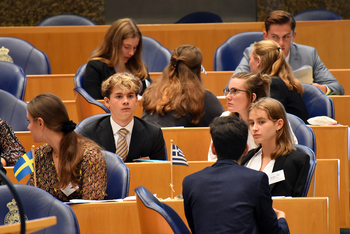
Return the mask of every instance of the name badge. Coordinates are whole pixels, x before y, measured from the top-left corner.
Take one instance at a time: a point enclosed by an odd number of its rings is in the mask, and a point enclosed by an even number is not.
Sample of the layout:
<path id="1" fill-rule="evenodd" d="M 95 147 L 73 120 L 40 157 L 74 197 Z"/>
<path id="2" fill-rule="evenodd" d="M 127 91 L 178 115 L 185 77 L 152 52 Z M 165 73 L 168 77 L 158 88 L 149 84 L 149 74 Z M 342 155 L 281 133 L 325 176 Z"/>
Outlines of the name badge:
<path id="1" fill-rule="evenodd" d="M 62 192 L 67 196 L 69 196 L 70 195 L 78 189 L 79 189 L 79 186 L 73 187 L 72 183 L 70 182 L 68 186 L 64 189 L 61 189 Z"/>
<path id="2" fill-rule="evenodd" d="M 285 180 L 285 177 L 283 169 L 272 173 L 268 175 L 269 181 L 269 185 Z"/>

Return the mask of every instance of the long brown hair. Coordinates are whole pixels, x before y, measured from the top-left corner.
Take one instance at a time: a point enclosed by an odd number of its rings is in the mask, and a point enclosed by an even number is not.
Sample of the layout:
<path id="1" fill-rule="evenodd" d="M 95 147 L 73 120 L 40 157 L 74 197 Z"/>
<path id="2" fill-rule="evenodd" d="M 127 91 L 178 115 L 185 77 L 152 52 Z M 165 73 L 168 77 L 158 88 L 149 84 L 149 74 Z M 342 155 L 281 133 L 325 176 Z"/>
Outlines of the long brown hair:
<path id="1" fill-rule="evenodd" d="M 253 57 L 256 58 L 260 57 L 260 61 L 259 72 L 263 74 L 267 74 L 273 78 L 277 76 L 281 78 L 287 86 L 289 90 L 295 89 L 299 94 L 303 95 L 303 89 L 302 85 L 300 81 L 294 78 L 290 65 L 286 61 L 282 50 L 277 42 L 270 40 L 263 40 L 254 44 L 254 48 L 252 52 Z"/>
<path id="2" fill-rule="evenodd" d="M 182 45 L 175 49 L 172 54 L 170 62 L 164 70 L 161 76 L 147 88 L 142 97 L 143 101 L 143 111 L 152 113 L 156 112 L 161 115 L 174 110 L 178 113 L 173 116 L 177 119 L 189 113 L 192 115 L 192 124 L 197 124 L 200 120 L 203 114 L 204 104 L 205 88 L 201 80 L 200 71 L 201 73 L 202 53 L 198 48 L 190 45 Z"/>
<path id="3" fill-rule="evenodd" d="M 59 178 L 59 184 L 55 186 L 58 188 L 64 188 L 68 186 L 71 181 L 74 187 L 76 186 L 79 180 L 79 172 L 77 168 L 78 163 L 82 160 L 83 154 L 82 140 L 92 142 L 86 138 L 83 137 L 72 131 L 67 132 L 62 128 L 64 124 L 70 121 L 67 111 L 63 103 L 55 94 L 45 93 L 37 96 L 30 101 L 27 106 L 27 110 L 30 116 L 36 121 L 40 118 L 42 118 L 46 127 L 55 132 L 65 132 L 60 143 L 60 153 Z M 94 142 L 97 148 L 99 148 Z"/>
<path id="4" fill-rule="evenodd" d="M 268 117 L 271 121 L 275 122 L 282 118 L 283 122 L 283 125 L 281 129 L 277 131 L 276 142 L 276 149 L 271 155 L 271 159 L 276 159 L 279 157 L 290 153 L 294 148 L 287 119 L 286 114 L 284 107 L 278 100 L 271 98 L 261 98 L 256 103 L 252 103 L 248 110 L 248 114 L 253 110 L 261 110 L 265 111 Z"/>
<path id="5" fill-rule="evenodd" d="M 139 77 L 142 81 L 148 77 L 146 65 L 144 63 L 141 56 L 142 48 L 142 35 L 140 31 L 135 22 L 131 19 L 127 18 L 123 18 L 116 21 L 111 25 L 105 35 L 104 39 L 100 45 L 95 49 L 89 59 L 90 60 L 99 60 L 105 63 L 110 67 L 114 67 L 118 65 L 121 73 L 127 68 L 133 75 Z M 136 50 L 134 55 L 124 65 L 122 52 L 123 40 L 128 38 L 139 38 L 139 43 Z"/>

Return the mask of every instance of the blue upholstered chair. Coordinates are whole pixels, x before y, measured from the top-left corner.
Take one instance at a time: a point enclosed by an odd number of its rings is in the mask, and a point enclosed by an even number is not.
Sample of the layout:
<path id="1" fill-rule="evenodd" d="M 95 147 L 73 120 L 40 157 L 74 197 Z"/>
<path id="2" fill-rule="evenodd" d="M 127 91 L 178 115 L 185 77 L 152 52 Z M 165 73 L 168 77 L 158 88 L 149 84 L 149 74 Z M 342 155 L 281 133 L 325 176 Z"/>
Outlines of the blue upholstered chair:
<path id="1" fill-rule="evenodd" d="M 51 74 L 51 69 L 49 59 L 45 53 L 37 49 L 27 41 L 18 38 L 10 37 L 0 37 L 0 52 L 3 54 L 0 60 L 10 62 L 15 64 L 21 67 L 26 75 L 33 74 Z"/>
<path id="2" fill-rule="evenodd" d="M 84 86 L 84 76 L 85 72 L 86 64 L 83 64 L 78 70 L 74 78 L 74 82 L 75 86 L 74 90 L 77 109 L 77 113 L 79 121 L 81 121 L 86 118 L 96 114 L 109 113 L 110 113 L 110 110 L 102 103 L 98 101 L 89 95 L 85 90 L 83 84 Z"/>
<path id="3" fill-rule="evenodd" d="M 27 127 L 29 123 L 26 117 L 27 109 L 27 103 L 17 98 L 11 94 L 3 90 L 0 90 L 0 98 L 1 102 L 0 109 L 0 118 L 7 121 L 8 123 L 14 131 L 28 131 Z"/>
<path id="4" fill-rule="evenodd" d="M 170 61 L 171 55 L 172 54 L 170 50 L 160 44 L 159 42 L 152 38 L 146 36 L 142 36 L 142 57 L 148 69 L 148 72 L 162 72 L 167 65 L 168 65 Z"/>
<path id="5" fill-rule="evenodd" d="M 249 32 L 244 32 L 236 34 L 232 36 L 225 42 L 216 49 L 214 56 L 214 71 L 234 71 L 239 64 L 243 56 L 243 53 L 246 48 L 250 46 L 254 43 L 260 41 L 264 39 L 262 31 L 251 31 Z"/>
<path id="6" fill-rule="evenodd" d="M 0 61 L 0 89 L 6 91 L 10 93 L 19 99 L 23 100 L 24 99 L 26 87 L 27 79 L 26 75 L 24 73 L 22 68 L 12 63 L 7 62 L 3 61 Z"/>
<path id="7" fill-rule="evenodd" d="M 105 116 L 110 115 L 110 113 L 105 113 L 101 114 L 98 114 L 88 117 L 77 124 L 75 131 L 76 133 L 81 134 L 84 127 L 85 126 Z"/>
<path id="8" fill-rule="evenodd" d="M 306 197 L 308 193 L 312 178 L 314 176 L 316 167 L 316 163 L 317 163 L 316 159 L 315 152 L 306 146 L 298 144 L 296 145 L 294 145 L 297 151 L 299 151 L 307 154 L 310 158 L 310 164 L 307 178 L 306 182 L 302 195 L 302 197 Z M 315 184 L 312 184 L 313 192 Z"/>
<path id="9" fill-rule="evenodd" d="M 304 83 L 302 83 L 304 91 L 304 93 L 302 97 L 304 102 L 307 109 L 308 114 L 310 118 L 318 116 L 327 116 L 333 119 L 334 119 L 334 105 L 332 99 L 327 96 L 318 88 L 313 85 Z"/>
<path id="10" fill-rule="evenodd" d="M 139 219 L 142 232 L 143 233 L 163 234 L 163 233 L 186 234 L 190 234 L 190 232 L 185 224 L 181 218 L 171 207 L 166 204 L 161 202 L 148 190 L 144 187 L 140 186 L 142 187 L 135 188 L 136 200 L 139 215 Z"/>
<path id="11" fill-rule="evenodd" d="M 106 192 L 107 196 L 104 200 L 113 199 L 122 199 L 128 196 L 129 191 L 130 177 L 130 172 L 128 167 L 124 164 L 123 159 L 114 153 L 107 151 L 103 150 L 103 153 L 106 161 L 107 167 L 107 187 Z"/>
<path id="12" fill-rule="evenodd" d="M 61 26 L 80 25 L 95 25 L 97 24 L 93 21 L 85 17 L 79 15 L 69 14 L 63 14 L 59 15 L 55 15 L 47 18 L 41 21 L 36 25 L 39 26 Z"/>
<path id="13" fill-rule="evenodd" d="M 184 16 L 176 22 L 174 23 L 221 23 L 222 21 L 221 17 L 219 15 L 209 12 L 195 12 Z"/>
<path id="14" fill-rule="evenodd" d="M 80 232 L 79 225 L 75 214 L 71 208 L 67 205 L 56 199 L 52 195 L 41 189 L 33 186 L 16 184 L 14 186 L 18 193 L 24 207 L 25 217 L 29 220 L 37 219 L 52 216 L 56 216 L 57 220 L 57 224 L 34 233 L 38 234 L 63 234 L 61 233 L 79 234 Z M 4 225 L 4 222 L 16 217 L 16 210 L 12 210 L 13 206 L 9 206 L 13 199 L 13 195 L 12 194 L 7 186 L 0 186 L 0 192 L 1 196 L 0 203 L 0 225 Z"/>
<path id="15" fill-rule="evenodd" d="M 311 149 L 316 153 L 316 141 L 314 131 L 308 126 L 298 117 L 292 114 L 287 113 L 287 118 L 296 137 L 298 141 L 298 144 L 306 146 Z"/>
<path id="16" fill-rule="evenodd" d="M 335 13 L 331 11 L 327 10 L 307 10 L 294 15 L 295 20 L 298 21 L 307 21 L 326 20 L 342 20 L 342 17 Z"/>

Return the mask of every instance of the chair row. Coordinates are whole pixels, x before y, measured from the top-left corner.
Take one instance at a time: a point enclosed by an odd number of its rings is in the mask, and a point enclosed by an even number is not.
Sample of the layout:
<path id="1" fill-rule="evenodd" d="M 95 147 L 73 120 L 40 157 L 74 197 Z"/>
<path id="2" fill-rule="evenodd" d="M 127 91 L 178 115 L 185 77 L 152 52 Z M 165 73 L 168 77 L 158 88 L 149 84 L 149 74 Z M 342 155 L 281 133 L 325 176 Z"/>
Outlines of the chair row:
<path id="1" fill-rule="evenodd" d="M 327 202 L 329 207 L 329 227 L 330 233 L 339 233 L 339 223 L 338 202 L 339 191 L 338 187 L 339 179 L 339 160 L 332 159 L 330 160 L 322 160 L 317 160 L 315 185 L 314 189 L 310 189 L 309 197 L 315 192 L 315 196 L 320 197 L 324 196 L 329 198 Z M 170 169 L 171 165 L 169 163 L 128 163 L 126 164 L 130 171 L 130 196 L 135 194 L 134 190 L 140 186 L 148 188 L 152 193 L 156 193 L 158 197 L 163 198 L 171 197 L 171 190 L 169 183 L 171 182 Z M 71 205 L 76 214 L 83 234 L 95 229 L 85 222 L 95 216 L 106 221 L 111 217 L 107 214 L 104 214 L 103 207 L 107 206 L 110 208 L 116 206 L 123 206 L 131 203 L 126 201 L 123 205 L 116 205 L 121 203 L 106 203 L 79 205 Z M 174 166 L 173 171 L 173 178 L 174 188 L 176 192 L 174 195 L 181 193 L 181 184 L 184 177 L 197 171 L 209 166 L 214 162 L 189 162 L 189 167 L 178 166 Z M 315 215 L 306 215 L 307 212 L 314 212 L 308 209 L 301 213 L 299 212 L 292 214 L 288 210 L 282 209 L 286 212 L 288 221 L 292 232 L 300 233 L 297 231 L 311 224 L 308 222 L 302 222 L 297 225 L 292 221 L 296 216 L 307 218 Z M 101 222 L 96 222 L 101 231 L 112 227 L 110 230 L 122 230 L 128 226 L 126 223 L 117 221 L 117 223 L 103 226 Z M 86 208 L 96 206 L 101 211 L 95 212 L 87 212 Z M 186 224 L 186 220 L 183 211 L 175 209 Z M 318 224 L 324 225 L 328 222 L 323 223 L 319 219 Z M 132 227 L 137 226 L 134 219 Z M 11 169 L 8 173 L 14 173 Z M 137 213 L 136 216 L 132 216 L 137 220 Z M 164 176 L 159 177 L 159 173 Z M 123 216 L 127 213 L 122 212 Z M 277 207 L 274 200 L 274 206 Z M 114 217 L 114 220 L 120 220 Z M 127 233 L 136 233 L 128 231 Z M 147 173 L 147 177 L 143 176 Z M 297 200 L 302 198 L 297 198 Z"/>

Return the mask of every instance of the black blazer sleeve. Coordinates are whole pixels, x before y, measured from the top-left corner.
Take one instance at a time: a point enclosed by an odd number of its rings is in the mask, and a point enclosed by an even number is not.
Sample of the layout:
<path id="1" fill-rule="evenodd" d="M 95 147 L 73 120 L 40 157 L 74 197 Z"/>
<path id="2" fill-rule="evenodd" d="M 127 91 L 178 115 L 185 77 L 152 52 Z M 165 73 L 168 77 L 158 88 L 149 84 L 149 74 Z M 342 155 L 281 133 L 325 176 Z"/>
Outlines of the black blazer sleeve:
<path id="1" fill-rule="evenodd" d="M 101 85 L 104 80 L 108 78 L 115 73 L 114 69 L 113 67 L 109 67 L 104 63 L 98 60 L 92 60 L 87 63 L 87 64 L 84 77 L 84 88 L 87 92 L 91 96 L 96 99 L 103 99 L 101 92 Z"/>

